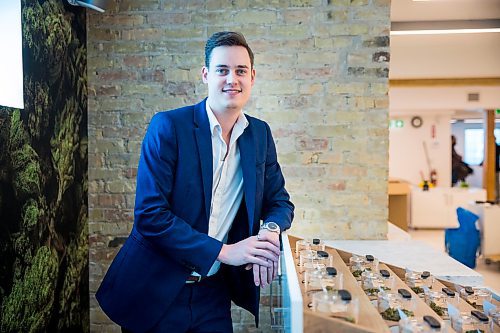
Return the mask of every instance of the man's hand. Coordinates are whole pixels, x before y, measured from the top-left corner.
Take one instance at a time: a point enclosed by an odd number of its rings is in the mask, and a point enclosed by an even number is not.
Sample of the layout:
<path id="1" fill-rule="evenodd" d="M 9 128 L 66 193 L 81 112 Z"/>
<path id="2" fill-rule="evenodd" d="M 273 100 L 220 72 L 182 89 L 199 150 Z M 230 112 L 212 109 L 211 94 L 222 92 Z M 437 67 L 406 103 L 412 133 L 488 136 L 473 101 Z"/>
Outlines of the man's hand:
<path id="1" fill-rule="evenodd" d="M 266 258 L 269 265 L 265 265 L 249 264 L 246 266 L 246 270 L 253 269 L 254 281 L 255 285 L 258 286 L 265 287 L 271 284 L 276 277 L 278 272 L 279 254 L 276 260 L 270 260 Z M 280 246 L 279 235 L 278 233 L 272 232 L 264 229 L 259 231 L 258 239 L 262 242 L 269 242 L 276 246 L 279 249 Z"/>
<path id="2" fill-rule="evenodd" d="M 280 254 L 279 238 L 276 246 L 276 242 L 264 241 L 265 239 L 259 236 L 261 240 L 259 241 L 256 236 L 251 236 L 237 243 L 228 245 L 224 244 L 217 259 L 221 262 L 229 265 L 236 266 L 247 264 L 254 264 L 265 267 L 273 267 L 273 262 L 277 262 Z"/>

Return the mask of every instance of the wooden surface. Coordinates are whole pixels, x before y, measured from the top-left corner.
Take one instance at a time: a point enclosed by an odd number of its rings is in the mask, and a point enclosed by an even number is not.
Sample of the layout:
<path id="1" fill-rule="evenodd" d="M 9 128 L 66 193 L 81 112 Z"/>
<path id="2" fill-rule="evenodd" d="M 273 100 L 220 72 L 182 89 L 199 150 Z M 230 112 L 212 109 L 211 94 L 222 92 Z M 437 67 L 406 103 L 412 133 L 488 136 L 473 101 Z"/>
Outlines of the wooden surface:
<path id="1" fill-rule="evenodd" d="M 494 133 L 495 125 L 495 117 L 494 110 L 485 110 L 484 113 L 484 138 L 485 142 L 484 147 L 483 178 L 483 187 L 486 191 L 488 201 L 495 201 L 496 197 L 496 191 L 495 162 L 495 148 L 496 150 Z"/>
<path id="2" fill-rule="evenodd" d="M 443 327 L 445 325 L 443 319 L 438 316 L 425 302 L 424 299 L 419 297 L 404 281 L 404 274 L 402 280 L 389 266 L 382 263 L 379 265 L 379 269 L 384 269 L 388 270 L 391 274 L 395 276 L 395 286 L 393 292 L 397 292 L 400 288 L 408 290 L 412 296 L 411 298 L 414 305 L 414 309 L 408 309 L 413 311 L 416 317 L 421 317 L 425 315 L 429 315 L 437 319 Z M 387 321 L 390 326 L 395 326 L 399 323 L 395 322 Z"/>
<path id="3" fill-rule="evenodd" d="M 451 283 L 452 282 L 436 279 L 437 283 L 435 284 L 435 288 L 432 289 L 437 290 L 441 290 L 443 286 L 444 287 L 447 287 L 454 291 L 458 293 L 460 288 L 464 287 L 464 286 Z M 404 276 L 405 270 L 401 268 L 390 265 L 387 265 L 397 276 L 403 279 L 404 279 Z M 459 309 L 464 312 L 465 312 L 469 311 L 473 309 L 473 307 L 462 299 L 460 299 L 460 303 L 464 303 L 459 306 Z M 491 303 L 500 308 L 500 302 L 499 302 L 495 300 L 493 298 Z"/>
<path id="4" fill-rule="evenodd" d="M 349 269 L 338 254 L 335 249 L 327 248 L 326 250 L 333 259 L 333 267 L 343 274 L 343 288 L 349 291 L 352 296 L 359 299 L 359 312 L 358 321 L 355 325 L 340 319 L 332 318 L 325 314 L 312 311 L 308 306 L 311 301 L 311 297 L 306 294 L 305 285 L 301 283 L 301 289 L 303 297 L 304 311 L 304 332 L 337 332 L 354 333 L 377 332 L 390 332 L 389 328 L 373 306 L 368 298 L 350 272 Z M 298 238 L 289 235 L 291 248 L 295 250 L 295 244 Z M 300 283 L 304 280 L 303 274 L 298 273 Z M 295 259 L 296 264 L 298 265 L 298 259 Z"/>
<path id="5" fill-rule="evenodd" d="M 406 231 L 408 230 L 410 216 L 409 206 L 410 208 L 410 195 L 411 191 L 410 187 L 408 183 L 404 181 L 394 179 L 390 179 L 388 185 L 389 204 L 388 208 L 389 212 L 389 221 L 398 227 Z"/>

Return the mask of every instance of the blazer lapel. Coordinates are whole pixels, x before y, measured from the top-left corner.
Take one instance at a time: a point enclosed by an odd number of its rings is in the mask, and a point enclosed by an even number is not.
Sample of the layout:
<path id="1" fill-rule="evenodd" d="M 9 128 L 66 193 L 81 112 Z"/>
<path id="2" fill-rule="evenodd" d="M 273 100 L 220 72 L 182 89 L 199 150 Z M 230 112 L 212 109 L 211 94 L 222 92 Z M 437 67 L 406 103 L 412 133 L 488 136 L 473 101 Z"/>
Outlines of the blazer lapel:
<path id="1" fill-rule="evenodd" d="M 255 196 L 256 192 L 256 167 L 255 144 L 252 133 L 250 124 L 245 130 L 238 140 L 238 144 L 240 152 L 240 158 L 243 176 L 244 190 L 244 196 L 247 210 L 249 225 L 249 231 L 251 236 L 252 234 L 254 219 Z"/>
<path id="2" fill-rule="evenodd" d="M 208 117 L 206 113 L 206 99 L 195 106 L 194 114 L 195 134 L 201 166 L 203 187 L 204 193 L 206 216 L 208 221 L 210 217 L 210 211 L 212 190 L 213 174 L 213 159 L 211 135 Z"/>

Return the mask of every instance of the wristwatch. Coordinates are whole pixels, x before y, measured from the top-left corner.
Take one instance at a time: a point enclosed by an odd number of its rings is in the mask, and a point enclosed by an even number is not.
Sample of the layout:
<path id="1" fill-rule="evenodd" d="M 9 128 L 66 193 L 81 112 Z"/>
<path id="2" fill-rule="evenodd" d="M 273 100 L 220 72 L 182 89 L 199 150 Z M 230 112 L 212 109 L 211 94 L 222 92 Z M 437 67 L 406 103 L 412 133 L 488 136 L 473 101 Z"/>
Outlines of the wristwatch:
<path id="1" fill-rule="evenodd" d="M 263 223 L 260 228 L 261 230 L 263 229 L 280 234 L 280 228 L 278 224 L 274 222 L 265 222 L 267 223 Z"/>

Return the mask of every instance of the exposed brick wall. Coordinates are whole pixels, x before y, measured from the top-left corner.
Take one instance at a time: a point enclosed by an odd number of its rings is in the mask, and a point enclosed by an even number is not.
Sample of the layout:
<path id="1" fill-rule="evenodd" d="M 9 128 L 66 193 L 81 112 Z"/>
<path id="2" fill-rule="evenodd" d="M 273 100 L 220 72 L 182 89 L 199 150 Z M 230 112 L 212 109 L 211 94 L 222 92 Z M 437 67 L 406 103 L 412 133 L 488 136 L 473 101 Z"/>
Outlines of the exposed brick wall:
<path id="1" fill-rule="evenodd" d="M 297 207 L 293 231 L 297 234 L 335 238 L 385 239 L 387 225 L 388 119 L 389 0 L 190 0 L 117 0 L 105 14 L 88 12 L 89 137 L 89 169 L 91 317 L 93 331 L 116 330 L 102 314 L 93 297 L 105 271 L 132 225 L 135 183 L 141 141 L 150 119 L 155 112 L 198 102 L 207 94 L 200 75 L 205 40 L 215 31 L 234 30 L 243 32 L 254 50 L 257 76 L 252 99 L 245 111 L 269 122 L 272 128 L 288 188 Z"/>

